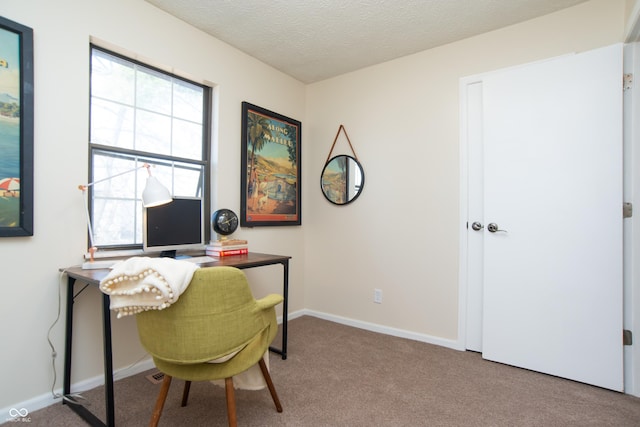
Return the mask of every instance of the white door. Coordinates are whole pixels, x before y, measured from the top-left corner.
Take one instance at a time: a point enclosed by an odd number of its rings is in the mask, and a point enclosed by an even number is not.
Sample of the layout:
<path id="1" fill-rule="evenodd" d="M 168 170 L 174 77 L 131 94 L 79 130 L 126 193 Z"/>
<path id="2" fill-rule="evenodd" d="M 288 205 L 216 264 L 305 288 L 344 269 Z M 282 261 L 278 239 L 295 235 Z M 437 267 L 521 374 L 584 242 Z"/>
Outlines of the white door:
<path id="1" fill-rule="evenodd" d="M 488 74 L 482 77 L 483 203 L 483 228 L 477 232 L 470 227 L 468 233 L 482 233 L 483 255 L 482 348 L 483 358 L 616 390 L 623 391 L 622 293 L 622 45 L 618 45 Z"/>

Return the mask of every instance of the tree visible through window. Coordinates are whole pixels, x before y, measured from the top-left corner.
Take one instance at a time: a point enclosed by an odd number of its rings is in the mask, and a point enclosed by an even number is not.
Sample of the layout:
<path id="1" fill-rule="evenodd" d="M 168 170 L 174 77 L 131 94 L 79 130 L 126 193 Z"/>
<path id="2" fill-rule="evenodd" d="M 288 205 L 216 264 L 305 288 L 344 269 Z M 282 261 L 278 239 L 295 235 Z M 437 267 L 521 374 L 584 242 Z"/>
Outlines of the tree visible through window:
<path id="1" fill-rule="evenodd" d="M 93 185 L 90 189 L 90 213 L 94 231 L 94 244 L 101 248 L 139 247 L 142 243 L 142 210 L 141 193 L 148 175 L 146 168 L 138 168 L 147 163 L 151 165 L 150 172 L 177 197 L 194 197 L 203 199 L 207 219 L 209 203 L 208 178 L 210 121 L 210 88 L 186 80 L 96 47 L 91 46 L 91 94 L 90 117 L 90 181 L 94 182 L 123 173 L 123 175 Z"/>

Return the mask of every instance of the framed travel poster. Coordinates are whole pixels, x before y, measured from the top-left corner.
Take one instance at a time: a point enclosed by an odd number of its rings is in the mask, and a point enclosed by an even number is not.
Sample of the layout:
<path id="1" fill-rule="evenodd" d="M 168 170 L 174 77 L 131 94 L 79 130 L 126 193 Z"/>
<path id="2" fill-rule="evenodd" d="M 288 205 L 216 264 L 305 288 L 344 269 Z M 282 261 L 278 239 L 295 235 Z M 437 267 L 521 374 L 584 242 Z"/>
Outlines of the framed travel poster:
<path id="1" fill-rule="evenodd" d="M 0 16 L 0 237 L 33 236 L 33 120 L 34 102 L 33 79 L 33 29 L 4 18 Z"/>
<path id="2" fill-rule="evenodd" d="M 241 205 L 240 224 L 247 227 L 265 226 L 301 225 L 301 123 L 295 120 L 243 101 L 242 109 Z"/>

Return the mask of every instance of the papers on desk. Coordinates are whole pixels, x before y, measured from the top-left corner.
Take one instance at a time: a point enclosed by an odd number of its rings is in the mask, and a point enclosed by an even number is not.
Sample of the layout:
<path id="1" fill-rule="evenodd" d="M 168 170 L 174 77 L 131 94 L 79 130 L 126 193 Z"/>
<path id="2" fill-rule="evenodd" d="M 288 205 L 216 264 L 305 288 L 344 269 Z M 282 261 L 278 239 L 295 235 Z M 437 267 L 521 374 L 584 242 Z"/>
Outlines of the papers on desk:
<path id="1" fill-rule="evenodd" d="M 180 260 L 191 262 L 197 264 L 202 264 L 217 261 L 218 259 L 208 256 L 196 256 L 198 257 L 194 257 L 180 258 Z"/>

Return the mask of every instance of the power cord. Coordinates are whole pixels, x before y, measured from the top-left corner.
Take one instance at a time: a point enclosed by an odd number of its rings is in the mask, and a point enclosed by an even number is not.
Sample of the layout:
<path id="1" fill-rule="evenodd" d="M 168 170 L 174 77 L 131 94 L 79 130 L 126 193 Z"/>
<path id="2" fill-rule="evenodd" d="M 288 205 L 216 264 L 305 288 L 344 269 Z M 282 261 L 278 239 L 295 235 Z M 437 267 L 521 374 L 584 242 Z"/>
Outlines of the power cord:
<path id="1" fill-rule="evenodd" d="M 57 352 L 50 336 L 53 329 L 60 319 L 62 300 L 61 289 L 64 284 L 63 278 L 66 272 L 66 269 L 61 271 L 59 276 L 58 299 L 58 305 L 56 318 L 50 327 L 47 334 L 47 340 L 52 352 L 51 354 L 52 360 L 53 380 L 51 392 L 54 399 L 60 398 L 71 404 L 86 406 L 90 405 L 89 401 L 79 393 L 73 393 L 65 395 L 61 394 L 55 392 L 55 387 L 57 380 L 57 373 L 55 363 L 57 356 Z M 128 371 L 137 365 L 149 355 L 145 352 L 142 356 L 127 367 L 114 374 L 114 380 L 121 378 L 123 373 Z"/>
<path id="2" fill-rule="evenodd" d="M 60 319 L 61 313 L 62 298 L 61 291 L 63 284 L 63 277 L 67 270 L 62 270 L 59 275 L 58 300 L 57 314 L 56 318 L 50 327 L 47 334 L 47 340 L 52 352 L 51 355 L 52 359 L 53 381 L 51 391 L 53 398 L 56 399 L 60 398 L 71 404 L 86 406 L 90 405 L 90 402 L 79 393 L 73 393 L 66 395 L 60 394 L 55 392 L 55 387 L 57 380 L 57 372 L 55 363 L 57 356 L 57 352 L 51 338 L 51 332 Z"/>

